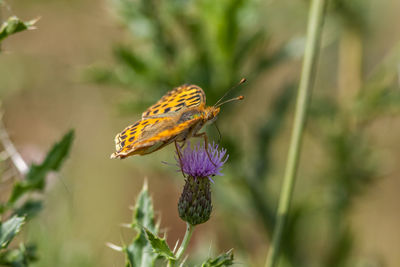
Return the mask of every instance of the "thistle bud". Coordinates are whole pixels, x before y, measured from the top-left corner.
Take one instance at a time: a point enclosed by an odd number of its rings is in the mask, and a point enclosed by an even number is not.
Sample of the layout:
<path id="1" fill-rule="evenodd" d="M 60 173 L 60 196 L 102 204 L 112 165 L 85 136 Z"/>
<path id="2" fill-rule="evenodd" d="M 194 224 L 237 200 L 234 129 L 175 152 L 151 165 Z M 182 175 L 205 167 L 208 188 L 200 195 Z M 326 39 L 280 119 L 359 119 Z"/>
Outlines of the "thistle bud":
<path id="1" fill-rule="evenodd" d="M 210 217 L 212 209 L 211 196 L 210 185 L 210 181 L 207 177 L 195 178 L 191 176 L 188 176 L 185 181 L 184 188 L 179 200 L 178 205 L 178 210 L 180 218 L 185 221 L 193 225 L 201 224 L 207 221 Z"/>

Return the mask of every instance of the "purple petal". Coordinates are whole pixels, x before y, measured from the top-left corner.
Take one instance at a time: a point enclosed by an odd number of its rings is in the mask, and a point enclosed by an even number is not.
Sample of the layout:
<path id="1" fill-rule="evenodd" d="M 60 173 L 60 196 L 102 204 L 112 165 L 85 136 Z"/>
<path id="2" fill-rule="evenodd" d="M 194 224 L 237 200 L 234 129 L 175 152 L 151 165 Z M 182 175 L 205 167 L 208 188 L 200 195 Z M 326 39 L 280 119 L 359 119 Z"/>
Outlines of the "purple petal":
<path id="1" fill-rule="evenodd" d="M 208 156 L 203 143 L 198 144 L 192 147 L 189 141 L 186 145 L 185 149 L 180 150 L 181 156 L 181 163 L 176 155 L 175 158 L 177 162 L 177 166 L 182 168 L 183 172 L 188 175 L 195 177 L 209 177 L 218 175 L 220 176 L 224 175 L 220 172 L 222 167 L 229 157 L 228 153 L 226 155 L 227 150 L 223 148 L 218 150 L 218 144 L 213 143 L 208 145 L 208 150 L 210 157 Z M 212 163 L 210 160 L 211 157 Z"/>

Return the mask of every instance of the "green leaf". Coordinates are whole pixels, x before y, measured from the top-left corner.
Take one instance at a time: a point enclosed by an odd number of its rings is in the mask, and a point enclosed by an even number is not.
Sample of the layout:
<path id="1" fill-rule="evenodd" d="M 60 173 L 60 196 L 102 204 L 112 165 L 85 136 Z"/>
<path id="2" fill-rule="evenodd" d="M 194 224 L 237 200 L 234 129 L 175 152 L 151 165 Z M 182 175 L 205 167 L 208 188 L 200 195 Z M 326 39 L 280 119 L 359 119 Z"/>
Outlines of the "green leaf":
<path id="1" fill-rule="evenodd" d="M 18 18 L 15 16 L 11 16 L 13 17 L 8 18 L 8 20 L 4 22 L 3 23 L 0 28 L 0 42 L 4 39 L 10 35 L 26 30 L 36 29 L 33 25 L 37 22 L 38 19 L 31 20 L 26 22 L 22 21 Z"/>
<path id="2" fill-rule="evenodd" d="M 147 237 L 147 238 L 151 245 L 155 253 L 169 260 L 169 259 L 176 260 L 176 259 L 173 252 L 170 249 L 167 243 L 166 242 L 165 238 L 160 238 L 152 233 L 152 232 L 145 228 L 144 229 L 146 233 Z"/>
<path id="3" fill-rule="evenodd" d="M 6 250 L 2 252 L 0 252 L 0 266 L 26 267 L 31 266 L 28 264 L 37 260 L 37 250 L 35 245 L 30 245 L 32 244 L 26 245 L 21 243 L 18 248 L 11 250 Z"/>
<path id="4" fill-rule="evenodd" d="M 152 205 L 152 200 L 148 192 L 148 189 L 146 181 L 137 199 L 136 204 L 134 211 L 133 221 L 133 225 L 137 230 L 141 230 L 142 226 L 148 229 L 153 232 L 156 232 L 156 228 L 155 224 L 153 204 Z"/>
<path id="5" fill-rule="evenodd" d="M 142 190 L 139 195 L 136 202 L 133 219 L 132 227 L 138 231 L 137 235 L 131 244 L 124 248 L 124 250 L 127 255 L 127 261 L 126 265 L 133 267 L 149 266 L 154 266 L 155 261 L 159 255 L 153 252 L 152 247 L 148 240 L 146 239 L 146 235 L 143 229 L 144 228 L 148 229 L 154 233 L 159 232 L 154 222 L 154 212 L 151 198 L 148 192 L 147 185 L 145 182 Z"/>
<path id="6" fill-rule="evenodd" d="M 233 258 L 234 258 L 232 249 L 231 251 L 230 249 L 229 251 L 225 253 L 220 255 L 216 258 L 211 258 L 209 259 L 200 266 L 204 267 L 216 267 L 229 266 L 233 265 Z"/>
<path id="7" fill-rule="evenodd" d="M 45 160 L 40 165 L 32 164 L 28 173 L 25 179 L 21 181 L 14 184 L 13 190 L 9 200 L 9 204 L 13 204 L 18 199 L 25 193 L 29 191 L 33 191 L 37 190 L 39 191 L 43 190 L 45 183 L 45 178 L 49 171 L 57 171 L 60 167 L 63 162 L 66 158 L 69 152 L 74 136 L 74 131 L 72 130 L 65 134 L 60 142 L 56 143 L 53 147 L 48 153 Z"/>
<path id="8" fill-rule="evenodd" d="M 114 47 L 114 54 L 116 58 L 124 64 L 133 69 L 135 72 L 143 74 L 143 73 L 147 72 L 148 69 L 145 61 L 143 60 L 137 55 L 127 47 L 121 45 Z"/>
<path id="9" fill-rule="evenodd" d="M 8 245 L 19 232 L 21 228 L 25 221 L 25 217 L 22 217 L 14 216 L 9 219 L 3 223 L 0 223 L 0 249 L 6 248 Z"/>
<path id="10" fill-rule="evenodd" d="M 28 200 L 24 203 L 14 211 L 14 214 L 18 216 L 23 216 L 29 219 L 35 216 L 42 210 L 43 206 L 42 201 L 38 200 Z"/>

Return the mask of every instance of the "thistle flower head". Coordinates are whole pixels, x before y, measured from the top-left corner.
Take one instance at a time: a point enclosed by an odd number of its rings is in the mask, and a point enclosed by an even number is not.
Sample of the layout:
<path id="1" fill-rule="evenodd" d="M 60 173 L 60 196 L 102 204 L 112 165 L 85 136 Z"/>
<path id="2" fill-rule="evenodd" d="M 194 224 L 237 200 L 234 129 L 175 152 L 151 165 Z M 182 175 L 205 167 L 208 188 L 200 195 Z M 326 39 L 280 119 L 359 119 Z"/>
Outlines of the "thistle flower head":
<path id="1" fill-rule="evenodd" d="M 218 175 L 222 176 L 221 170 L 223 166 L 229 157 L 225 148 L 219 149 L 218 144 L 208 144 L 208 157 L 204 144 L 200 143 L 192 148 L 189 141 L 186 147 L 181 153 L 181 163 L 176 155 L 176 158 L 178 165 L 186 175 L 198 178 L 201 177 L 209 177 Z M 210 160 L 211 157 L 212 163 Z"/>

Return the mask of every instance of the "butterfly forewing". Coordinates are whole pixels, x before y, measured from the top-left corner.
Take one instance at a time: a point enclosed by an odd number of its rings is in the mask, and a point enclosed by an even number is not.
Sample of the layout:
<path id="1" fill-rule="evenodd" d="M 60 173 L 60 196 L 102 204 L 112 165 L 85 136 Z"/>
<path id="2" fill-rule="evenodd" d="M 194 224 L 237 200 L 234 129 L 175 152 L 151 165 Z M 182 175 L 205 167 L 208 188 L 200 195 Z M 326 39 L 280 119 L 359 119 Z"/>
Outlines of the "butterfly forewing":
<path id="1" fill-rule="evenodd" d="M 188 108 L 197 107 L 202 110 L 205 106 L 206 99 L 204 91 L 199 87 L 195 85 L 183 85 L 178 87 L 164 95 L 157 103 L 150 107 L 142 114 L 142 118 L 151 117 L 161 117 L 169 115 Z"/>

